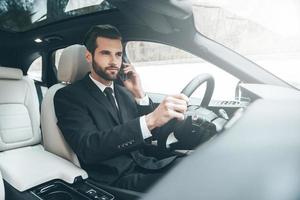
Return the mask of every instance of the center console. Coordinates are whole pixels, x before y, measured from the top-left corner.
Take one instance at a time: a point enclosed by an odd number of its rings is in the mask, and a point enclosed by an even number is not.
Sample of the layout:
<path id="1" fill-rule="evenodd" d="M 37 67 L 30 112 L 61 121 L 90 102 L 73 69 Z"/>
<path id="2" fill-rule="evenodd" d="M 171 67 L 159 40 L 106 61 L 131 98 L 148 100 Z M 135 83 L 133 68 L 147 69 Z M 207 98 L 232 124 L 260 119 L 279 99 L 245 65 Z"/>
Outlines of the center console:
<path id="1" fill-rule="evenodd" d="M 82 169 L 70 162 L 49 152 L 45 151 L 41 145 L 36 145 L 7 151 L 0 156 L 1 172 L 2 172 L 5 186 L 5 196 L 6 200 L 116 200 L 131 200 L 139 198 L 141 194 L 136 192 L 113 187 L 112 186 L 104 185 L 89 179 L 87 173 Z"/>
<path id="2" fill-rule="evenodd" d="M 31 194 L 38 198 L 36 199 L 49 200 L 114 200 L 115 196 L 96 186 L 91 184 L 86 181 L 79 181 L 78 183 L 72 184 L 72 185 L 60 180 L 56 180 L 49 182 L 36 187 L 30 190 Z"/>
<path id="3" fill-rule="evenodd" d="M 102 184 L 94 181 L 90 179 L 84 179 L 78 178 L 75 182 L 71 184 L 59 179 L 52 180 L 42 184 L 29 189 L 25 191 L 21 192 L 16 189 L 4 180 L 5 188 L 5 192 L 6 200 L 135 200 L 140 198 L 143 194 L 135 191 L 118 188 L 111 186 Z"/>

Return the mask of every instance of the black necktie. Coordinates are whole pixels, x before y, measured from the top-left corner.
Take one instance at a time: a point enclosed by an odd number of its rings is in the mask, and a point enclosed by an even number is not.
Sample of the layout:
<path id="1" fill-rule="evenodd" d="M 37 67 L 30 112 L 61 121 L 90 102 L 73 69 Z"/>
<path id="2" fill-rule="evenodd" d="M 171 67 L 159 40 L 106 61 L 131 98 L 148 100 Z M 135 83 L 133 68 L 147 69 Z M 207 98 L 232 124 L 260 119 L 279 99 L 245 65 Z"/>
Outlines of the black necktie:
<path id="1" fill-rule="evenodd" d="M 117 108 L 115 99 L 112 94 L 113 92 L 112 88 L 108 87 L 106 87 L 104 91 L 105 94 L 113 108 L 114 112 L 117 114 L 118 118 L 119 116 L 118 108 Z"/>

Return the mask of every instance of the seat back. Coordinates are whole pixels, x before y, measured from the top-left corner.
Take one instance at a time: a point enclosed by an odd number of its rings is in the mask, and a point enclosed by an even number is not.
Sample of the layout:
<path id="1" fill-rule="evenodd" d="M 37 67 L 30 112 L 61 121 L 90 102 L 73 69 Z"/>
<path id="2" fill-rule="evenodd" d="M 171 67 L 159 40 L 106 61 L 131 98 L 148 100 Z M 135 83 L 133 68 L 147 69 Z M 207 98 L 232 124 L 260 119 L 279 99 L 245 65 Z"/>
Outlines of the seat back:
<path id="1" fill-rule="evenodd" d="M 80 166 L 80 164 L 76 155 L 66 142 L 60 130 L 57 125 L 57 118 L 56 118 L 53 100 L 56 91 L 65 86 L 78 80 L 83 78 L 90 70 L 90 66 L 85 58 L 85 54 L 86 48 L 81 45 L 73 45 L 66 48 L 62 53 L 59 61 L 58 70 L 58 79 L 61 83 L 56 84 L 49 88 L 43 100 L 41 108 L 41 124 L 43 135 L 43 140 L 44 146 L 46 150 L 66 159 L 74 163 L 75 165 Z"/>
<path id="2" fill-rule="evenodd" d="M 72 184 L 79 175 L 84 179 L 88 177 L 85 171 L 75 166 L 71 163 L 55 155 L 44 150 L 41 144 L 40 122 L 38 97 L 33 80 L 23 76 L 22 70 L 18 69 L 0 67 L 0 170 L 5 181 L 14 188 L 21 192 L 51 180 L 60 179 Z"/>
<path id="3" fill-rule="evenodd" d="M 33 145 L 37 144 L 41 142 L 40 122 L 39 109 L 39 103 L 33 80 L 23 76 L 22 70 L 12 68 L 0 67 L 0 136 L 0 152 L 12 149 Z"/>

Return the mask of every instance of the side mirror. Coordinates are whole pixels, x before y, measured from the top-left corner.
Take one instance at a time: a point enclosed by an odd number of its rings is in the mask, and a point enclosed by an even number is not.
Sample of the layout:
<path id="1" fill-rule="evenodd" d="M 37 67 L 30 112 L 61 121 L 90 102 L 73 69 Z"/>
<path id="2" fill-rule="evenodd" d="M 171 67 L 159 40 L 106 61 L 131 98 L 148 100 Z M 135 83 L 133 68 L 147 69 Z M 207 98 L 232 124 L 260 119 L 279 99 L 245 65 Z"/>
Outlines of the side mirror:
<path id="1" fill-rule="evenodd" d="M 249 103 L 251 100 L 246 94 L 245 96 L 245 91 L 243 90 L 241 86 L 244 83 L 240 80 L 237 84 L 235 90 L 235 100 L 243 102 L 245 102 Z"/>
<path id="2" fill-rule="evenodd" d="M 241 92 L 240 84 L 242 83 L 241 79 L 237 84 L 235 90 L 235 98 L 236 100 L 240 100 L 242 95 L 242 90 Z"/>

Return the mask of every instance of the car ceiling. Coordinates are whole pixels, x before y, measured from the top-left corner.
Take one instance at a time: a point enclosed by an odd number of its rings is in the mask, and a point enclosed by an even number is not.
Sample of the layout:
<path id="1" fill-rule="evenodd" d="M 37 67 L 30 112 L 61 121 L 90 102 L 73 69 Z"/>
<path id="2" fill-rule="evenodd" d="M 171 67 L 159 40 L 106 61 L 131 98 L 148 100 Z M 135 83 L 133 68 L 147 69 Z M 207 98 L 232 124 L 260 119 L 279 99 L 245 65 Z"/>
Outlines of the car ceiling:
<path id="1" fill-rule="evenodd" d="M 176 34 L 185 29 L 183 21 L 191 21 L 191 9 L 185 1 L 165 1 L 152 0 L 150 5 L 146 0 L 131 1 L 117 0 L 107 0 L 112 4 L 119 9 L 109 10 L 64 20 L 39 27 L 29 31 L 12 33 L 4 31 L 0 31 L 0 42 L 1 48 L 0 61 L 0 65 L 10 67 L 21 68 L 25 74 L 32 61 L 41 55 L 56 49 L 62 48 L 69 45 L 77 43 L 81 44 L 85 33 L 92 25 L 109 23 L 119 28 L 125 40 L 144 38 L 144 40 L 160 40 L 168 42 L 177 41 L 172 37 L 173 34 L 176 39 Z M 41 43 L 35 43 L 33 39 L 40 38 L 49 41 Z"/>

